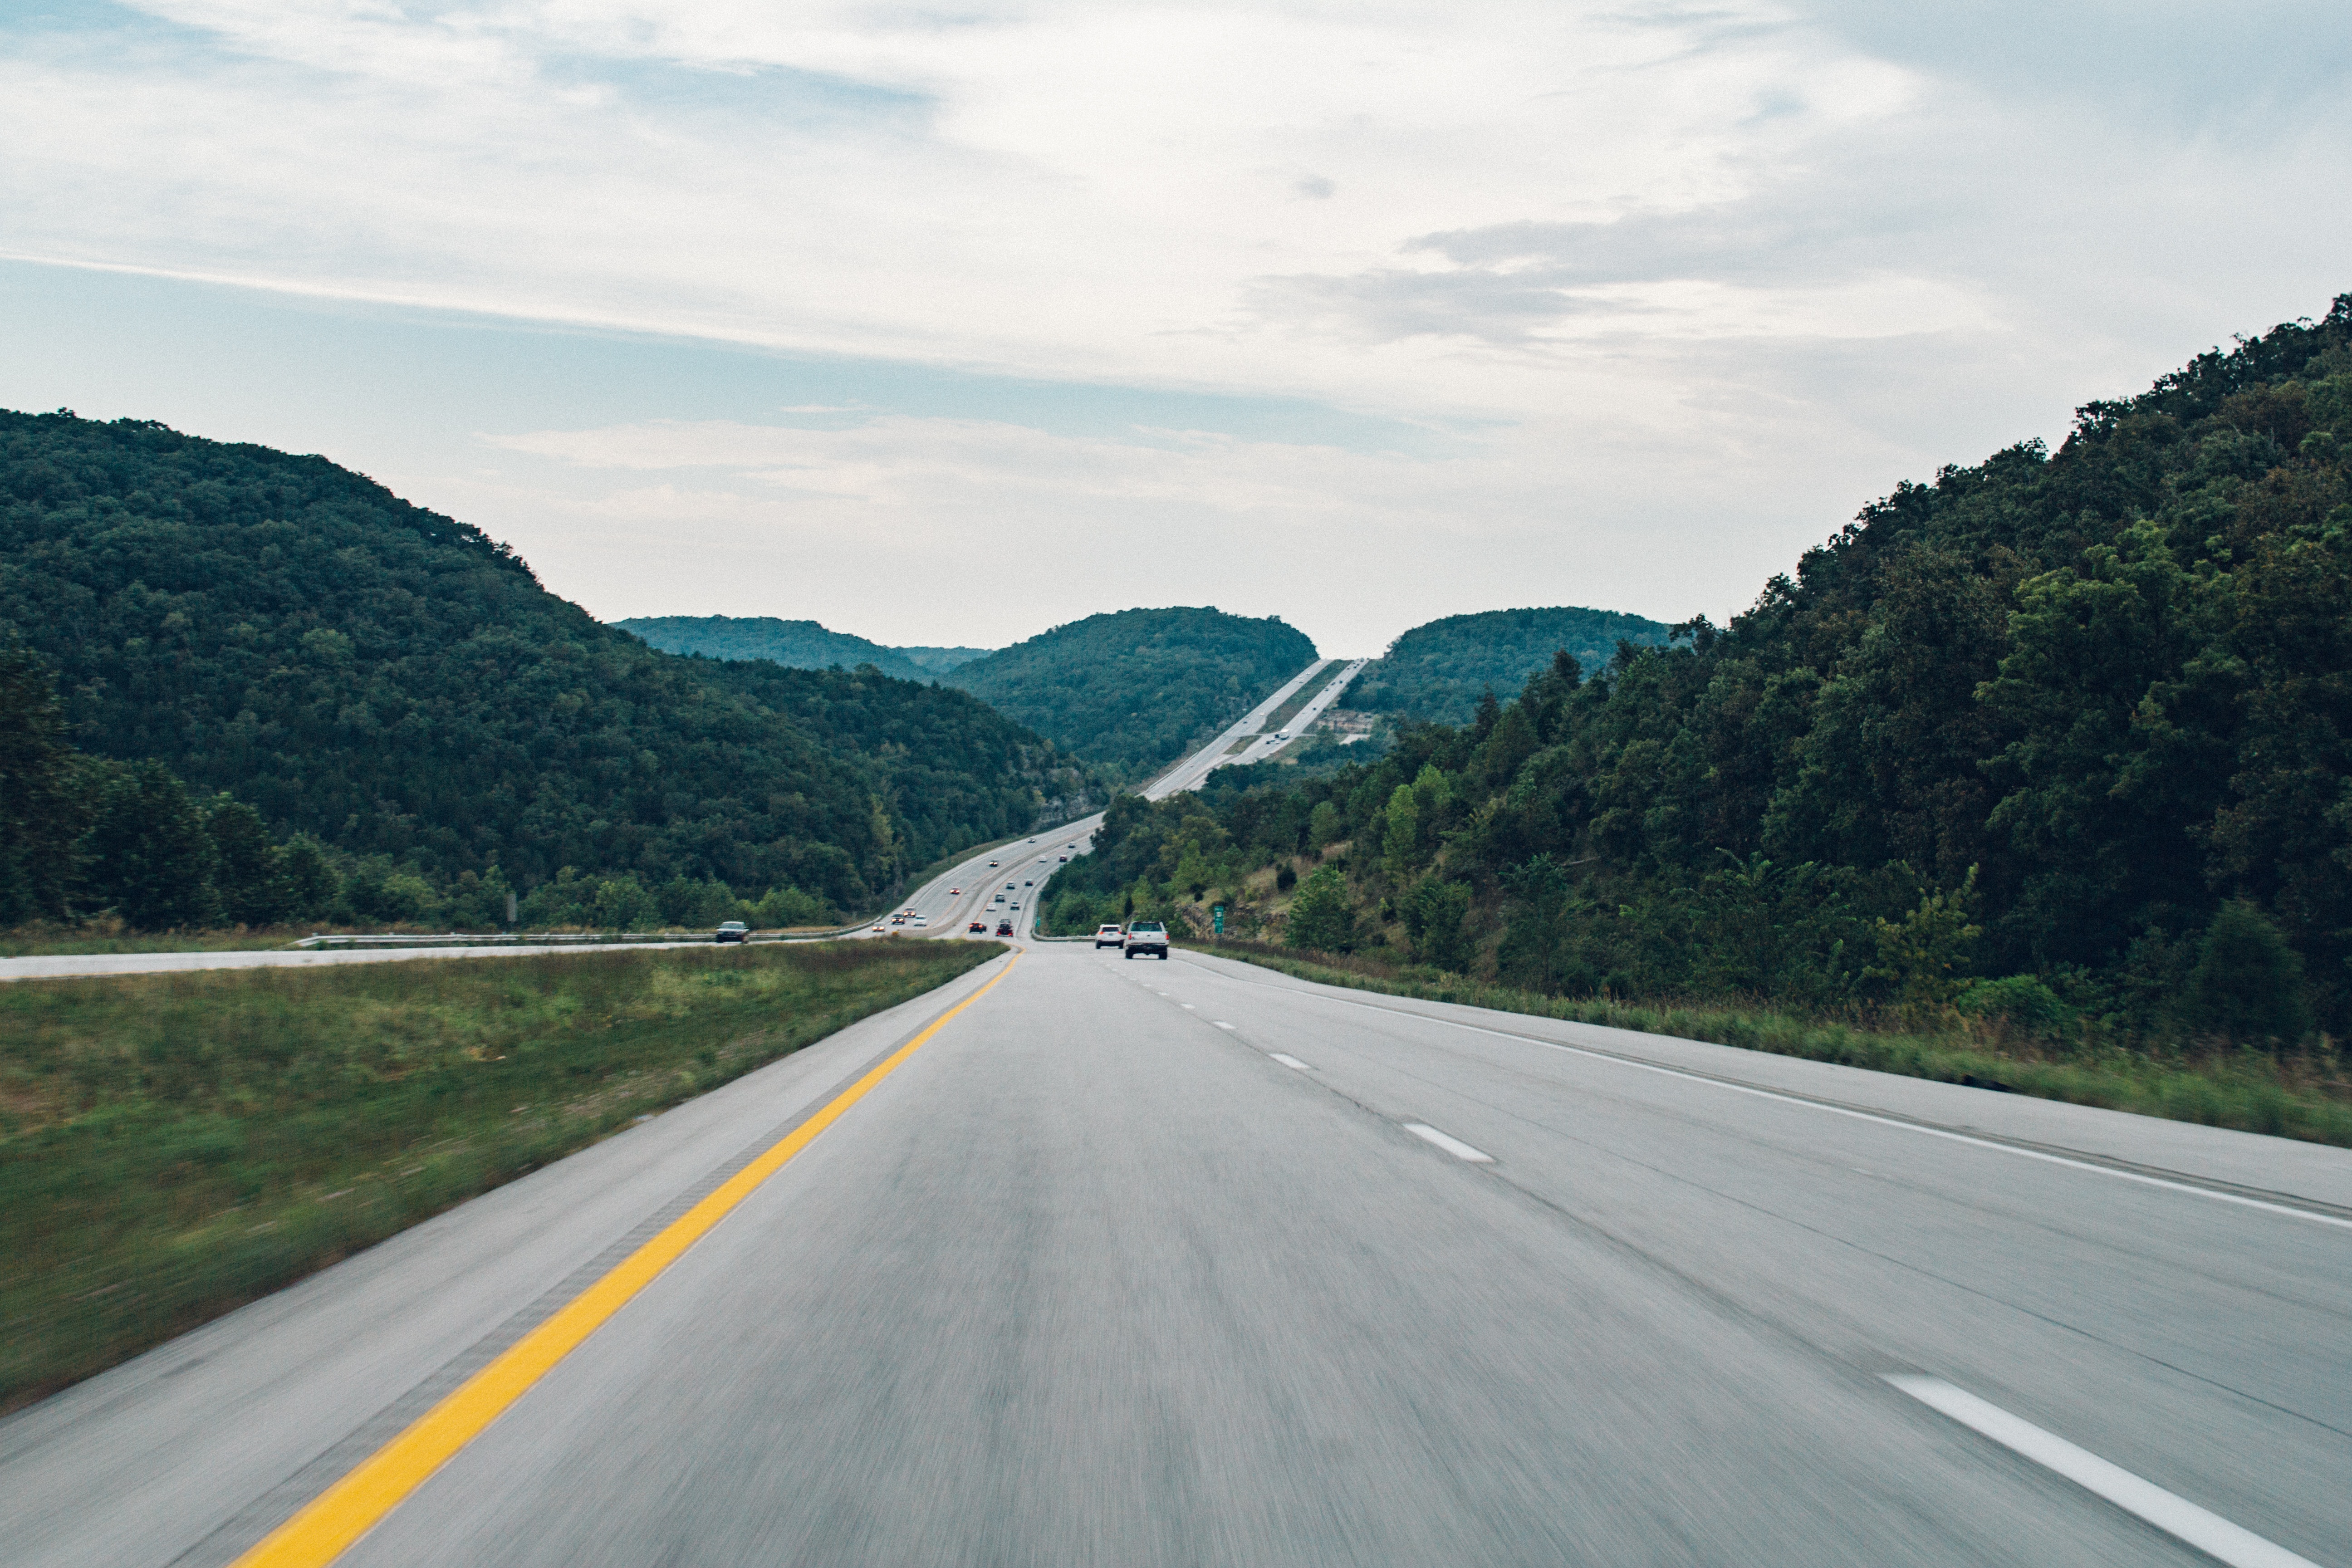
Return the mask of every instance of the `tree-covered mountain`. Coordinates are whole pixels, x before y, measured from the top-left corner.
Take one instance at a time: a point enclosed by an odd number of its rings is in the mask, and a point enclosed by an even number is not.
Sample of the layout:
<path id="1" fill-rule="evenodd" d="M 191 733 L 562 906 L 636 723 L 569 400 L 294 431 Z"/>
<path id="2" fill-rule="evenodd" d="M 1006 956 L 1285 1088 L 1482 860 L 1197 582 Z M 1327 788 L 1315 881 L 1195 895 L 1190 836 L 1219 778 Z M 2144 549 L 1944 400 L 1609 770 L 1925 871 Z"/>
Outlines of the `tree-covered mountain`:
<path id="1" fill-rule="evenodd" d="M 1210 606 L 1133 610 L 1092 616 L 955 668 L 945 682 L 972 693 L 1080 757 L 1108 765 L 1131 780 L 1147 778 L 1237 718 L 1317 658 L 1312 640 L 1276 617 L 1256 619 L 1227 615 Z"/>
<path id="2" fill-rule="evenodd" d="M 650 647 L 669 653 L 730 660 L 763 659 L 789 668 L 808 669 L 855 668 L 869 663 L 886 676 L 919 681 L 934 678 L 935 670 L 907 657 L 903 652 L 854 635 L 832 631 L 815 621 L 713 616 L 635 617 L 611 623 L 641 638 Z"/>
<path id="3" fill-rule="evenodd" d="M 1485 692 L 1505 695 L 1517 691 L 1531 675 L 1549 666 L 1557 650 L 1567 649 L 1587 671 L 1598 669 L 1612 657 L 1620 640 L 1644 646 L 1667 642 L 1670 629 L 1664 624 L 1625 613 L 1575 607 L 1498 610 L 1445 617 L 1406 631 L 1361 673 L 1345 701 L 1353 708 L 1451 724 L 1468 721 Z"/>
<path id="4" fill-rule="evenodd" d="M 1200 888 L 1226 890 L 1235 922 L 1323 947 L 1370 942 L 1545 991 L 1761 996 L 1818 1009 L 1996 1010 L 2072 1038 L 2295 1041 L 2312 1024 L 2340 1037 L 2352 1023 L 2352 294 L 2328 313 L 2201 356 L 2137 397 L 2086 405 L 2057 453 L 2029 441 L 1874 502 L 1721 630 L 1696 620 L 1675 646 L 1626 649 L 1592 674 L 1566 658 L 1461 727 L 1412 727 L 1386 759 L 1325 779 L 1112 815 L 1137 844 L 1098 839 L 1126 886 L 1114 896 L 1092 871 L 1052 890 L 1057 920 L 1095 919 L 1097 905 L 1168 909 Z M 1249 890 L 1271 863 L 1309 877 L 1274 900 Z"/>
<path id="5" fill-rule="evenodd" d="M 902 646 L 892 650 L 907 658 L 921 669 L 936 677 L 986 655 L 994 650 L 980 647 Z"/>
<path id="6" fill-rule="evenodd" d="M 274 834 L 304 833 L 347 855 L 377 857 L 440 884 L 497 866 L 509 884 L 530 889 L 568 867 L 656 881 L 713 879 L 749 896 L 786 884 L 845 910 L 870 902 L 913 867 L 1082 805 L 1087 780 L 1049 743 L 961 692 L 884 676 L 688 659 L 656 651 L 547 592 L 507 547 L 321 458 L 188 437 L 152 423 L 0 413 L 0 628 L 56 673 L 66 737 L 91 756 L 165 766 L 203 795 L 224 790 L 255 808 Z"/>

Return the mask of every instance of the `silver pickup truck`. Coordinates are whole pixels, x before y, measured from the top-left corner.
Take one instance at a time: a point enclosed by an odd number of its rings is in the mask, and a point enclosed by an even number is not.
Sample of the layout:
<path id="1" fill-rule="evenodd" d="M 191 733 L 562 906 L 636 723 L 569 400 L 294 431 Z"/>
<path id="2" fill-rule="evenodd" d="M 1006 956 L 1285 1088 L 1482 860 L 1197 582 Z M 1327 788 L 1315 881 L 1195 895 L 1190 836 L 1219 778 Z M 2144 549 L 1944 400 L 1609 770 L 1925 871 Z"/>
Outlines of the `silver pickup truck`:
<path id="1" fill-rule="evenodd" d="M 1130 960 L 1139 953 L 1166 960 L 1169 951 L 1166 929 L 1161 923 L 1154 921 L 1139 921 L 1129 924 L 1124 937 L 1122 957 Z"/>

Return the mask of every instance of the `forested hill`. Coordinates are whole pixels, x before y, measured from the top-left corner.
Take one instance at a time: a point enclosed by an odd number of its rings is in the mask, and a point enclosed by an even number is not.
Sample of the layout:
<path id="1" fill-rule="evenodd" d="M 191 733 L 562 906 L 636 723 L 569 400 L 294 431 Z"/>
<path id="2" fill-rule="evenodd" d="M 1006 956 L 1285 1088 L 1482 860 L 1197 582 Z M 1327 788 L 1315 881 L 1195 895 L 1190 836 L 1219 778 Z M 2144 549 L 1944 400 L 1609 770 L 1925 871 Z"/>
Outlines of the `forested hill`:
<path id="1" fill-rule="evenodd" d="M 1112 767 L 1132 781 L 1148 777 L 1241 715 L 1317 658 L 1312 640 L 1276 617 L 1255 619 L 1228 615 L 1208 606 L 1105 613 L 1054 628 L 1033 638 L 957 667 L 944 676 L 945 682 L 971 692 L 1079 756 Z"/>
<path id="2" fill-rule="evenodd" d="M 152 423 L 0 413 L 0 638 L 15 636 L 57 672 L 73 741 L 97 757 L 160 761 L 202 791 L 234 791 L 280 833 L 301 830 L 352 854 L 384 856 L 433 879 L 497 866 L 525 889 L 562 868 L 721 879 L 747 896 L 788 883 L 846 910 L 870 900 L 908 870 L 961 846 L 1020 830 L 1086 789 L 1083 778 L 1050 744 L 961 692 L 877 676 L 684 659 L 653 650 L 546 591 L 507 547 L 321 458 L 188 437 Z"/>
<path id="3" fill-rule="evenodd" d="M 1554 653 L 1565 648 L 1589 671 L 1598 669 L 1612 657 L 1620 640 L 1646 646 L 1669 640 L 1666 625 L 1625 613 L 1575 607 L 1547 607 L 1492 611 L 1445 617 L 1406 631 L 1360 675 L 1346 700 L 1349 707 L 1447 723 L 1467 721 L 1486 691 L 1507 696 L 1552 662 Z"/>
<path id="4" fill-rule="evenodd" d="M 836 666 L 848 670 L 870 663 L 883 674 L 902 679 L 927 680 L 933 673 L 899 651 L 853 635 L 832 631 L 815 621 L 712 616 L 638 617 L 611 623 L 665 652 L 721 659 L 763 659 L 794 668 L 822 669 Z"/>
<path id="5" fill-rule="evenodd" d="M 1214 814 L 1138 826 L 1181 838 L 1150 863 L 1188 866 L 1182 884 L 1128 889 L 1139 905 L 1232 885 L 1247 865 L 1346 841 L 1347 905 L 1323 879 L 1299 915 L 1321 945 L 1380 941 L 1436 962 L 1552 990 L 1765 996 L 1820 1008 L 1991 1009 L 2096 1037 L 2296 1041 L 2314 1024 L 2341 1038 L 2352 1024 L 2352 294 L 2328 313 L 2201 356 L 2137 397 L 2086 405 L 2057 453 L 2031 441 L 1895 490 L 1779 577 L 1727 627 L 1616 658 L 1591 678 L 1568 659 L 1465 727 L 1409 730 L 1391 756 L 1323 782 L 1227 798 Z"/>

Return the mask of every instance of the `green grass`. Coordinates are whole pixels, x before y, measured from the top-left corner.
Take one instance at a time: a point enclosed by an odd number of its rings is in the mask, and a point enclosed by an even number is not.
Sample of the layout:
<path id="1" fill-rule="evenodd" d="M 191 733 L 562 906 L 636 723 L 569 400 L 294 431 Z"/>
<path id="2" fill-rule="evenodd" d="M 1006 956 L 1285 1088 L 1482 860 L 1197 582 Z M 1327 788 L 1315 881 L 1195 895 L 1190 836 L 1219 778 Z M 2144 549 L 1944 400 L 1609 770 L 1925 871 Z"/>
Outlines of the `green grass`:
<path id="1" fill-rule="evenodd" d="M 1768 1009 L 1707 1003 L 1637 1004 L 1608 998 L 1551 997 L 1451 976 L 1424 977 L 1359 958 L 1304 953 L 1253 942 L 1179 938 L 1181 944 L 1327 984 L 1654 1034 L 2181 1121 L 2352 1147 L 2352 1090 L 2338 1056 L 2282 1060 L 2253 1051 L 2217 1051 L 2199 1056 L 2160 1057 L 2114 1047 L 2072 1050 L 2004 1039 L 1958 1025 L 1943 1032 L 1911 1032 L 1795 1016 Z"/>
<path id="2" fill-rule="evenodd" d="M 26 926 L 0 932 L 0 958 L 26 956 L 232 951 L 281 948 L 311 934 L 345 929 L 321 925 L 144 933 L 108 930 L 96 926 Z"/>
<path id="3" fill-rule="evenodd" d="M 1003 951 L 994 943 L 859 942 L 20 982 L 0 985 L 0 1410 L 40 1396 L 622 1128 L 964 973 Z"/>

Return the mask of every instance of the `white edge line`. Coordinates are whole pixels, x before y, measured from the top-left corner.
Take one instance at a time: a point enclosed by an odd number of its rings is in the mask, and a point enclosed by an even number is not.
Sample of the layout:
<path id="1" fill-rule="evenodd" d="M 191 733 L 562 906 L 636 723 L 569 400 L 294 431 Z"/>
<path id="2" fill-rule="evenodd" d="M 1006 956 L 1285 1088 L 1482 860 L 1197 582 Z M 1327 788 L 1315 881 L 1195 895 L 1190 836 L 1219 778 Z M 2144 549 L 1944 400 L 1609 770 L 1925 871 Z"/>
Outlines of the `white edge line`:
<path id="1" fill-rule="evenodd" d="M 1799 1095 L 1738 1083 L 1622 1056 L 1393 1007 L 1384 1007 L 1344 997 L 1324 996 L 1322 1000 L 1463 1029 L 1749 1095 L 2109 1177 L 2352 1231 L 2352 1219 L 2224 1192 L 2189 1182 L 2169 1180 L 1927 1125 L 1899 1118 L 1830 1104 Z"/>
<path id="2" fill-rule="evenodd" d="M 2008 1412 L 1936 1377 L 1895 1373 L 1885 1380 L 1910 1396 L 2233 1568 L 2318 1568 L 2315 1563 Z"/>
<path id="3" fill-rule="evenodd" d="M 1404 1130 L 1466 1162 L 1476 1163 L 1495 1163 L 1492 1156 L 1427 1124 L 1414 1122 L 1403 1124 Z"/>

